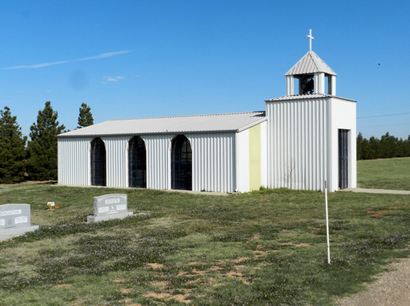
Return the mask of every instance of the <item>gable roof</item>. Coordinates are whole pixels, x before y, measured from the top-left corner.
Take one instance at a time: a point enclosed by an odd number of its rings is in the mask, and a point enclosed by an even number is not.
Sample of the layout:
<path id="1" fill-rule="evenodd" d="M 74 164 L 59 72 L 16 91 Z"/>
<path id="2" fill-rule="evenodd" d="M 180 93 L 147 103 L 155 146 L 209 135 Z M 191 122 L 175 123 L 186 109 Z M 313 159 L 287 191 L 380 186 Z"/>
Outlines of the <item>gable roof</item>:
<path id="1" fill-rule="evenodd" d="M 314 51 L 308 51 L 286 74 L 287 76 L 294 75 L 306 74 L 315 73 L 324 73 L 332 75 L 337 75 Z"/>
<path id="2" fill-rule="evenodd" d="M 224 132 L 228 131 L 237 132 L 255 125 L 266 120 L 265 112 L 261 111 L 256 112 L 236 113 L 207 115 L 166 117 L 139 119 L 123 120 L 113 120 L 107 121 L 87 127 L 60 134 L 59 137 L 103 136 L 118 135 L 164 134 L 174 133 L 204 132 Z"/>

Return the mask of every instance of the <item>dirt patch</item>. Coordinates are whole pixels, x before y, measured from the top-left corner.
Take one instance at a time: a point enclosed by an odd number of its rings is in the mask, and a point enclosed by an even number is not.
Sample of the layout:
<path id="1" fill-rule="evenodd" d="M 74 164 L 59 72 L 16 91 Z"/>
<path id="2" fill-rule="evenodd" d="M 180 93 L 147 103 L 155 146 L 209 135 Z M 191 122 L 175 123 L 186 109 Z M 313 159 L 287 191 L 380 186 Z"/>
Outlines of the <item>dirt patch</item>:
<path id="1" fill-rule="evenodd" d="M 117 278 L 119 279 L 115 279 L 114 278 L 113 283 L 120 284 L 128 282 L 126 281 L 128 280 L 121 278 Z"/>
<path id="2" fill-rule="evenodd" d="M 267 252 L 263 250 L 257 250 L 253 251 L 254 256 L 258 258 L 263 257 L 267 255 Z"/>
<path id="3" fill-rule="evenodd" d="M 181 271 L 177 273 L 177 276 L 186 276 L 191 275 L 187 272 L 185 271 Z"/>
<path id="4" fill-rule="evenodd" d="M 163 292 L 157 293 L 159 292 L 153 292 L 149 291 L 151 292 L 147 292 L 143 295 L 145 298 L 154 299 L 165 301 L 171 301 L 173 300 L 180 303 L 184 303 L 187 304 L 191 302 L 187 295 L 181 294 L 172 294 Z"/>
<path id="5" fill-rule="evenodd" d="M 131 292 L 132 294 L 133 289 L 131 288 L 120 288 L 120 290 L 121 294 L 126 295 L 130 294 Z"/>
<path id="6" fill-rule="evenodd" d="M 166 281 L 152 281 L 150 284 L 154 287 L 161 289 L 165 289 L 169 287 L 169 283 Z"/>
<path id="7" fill-rule="evenodd" d="M 162 270 L 165 266 L 163 264 L 157 263 L 146 263 L 145 266 L 147 268 L 149 268 L 153 270 Z"/>
<path id="8" fill-rule="evenodd" d="M 219 266 L 215 265 L 216 266 L 212 266 L 210 269 L 210 271 L 215 272 L 221 271 L 223 269 Z"/>
<path id="9" fill-rule="evenodd" d="M 205 275 L 205 271 L 196 269 L 194 268 L 192 271 L 192 272 L 194 275 L 198 275 L 202 276 Z"/>
<path id="10" fill-rule="evenodd" d="M 367 213 L 370 217 L 378 219 L 383 217 L 389 214 L 389 211 L 387 210 L 378 210 L 374 211 L 372 208 L 368 208 Z"/>

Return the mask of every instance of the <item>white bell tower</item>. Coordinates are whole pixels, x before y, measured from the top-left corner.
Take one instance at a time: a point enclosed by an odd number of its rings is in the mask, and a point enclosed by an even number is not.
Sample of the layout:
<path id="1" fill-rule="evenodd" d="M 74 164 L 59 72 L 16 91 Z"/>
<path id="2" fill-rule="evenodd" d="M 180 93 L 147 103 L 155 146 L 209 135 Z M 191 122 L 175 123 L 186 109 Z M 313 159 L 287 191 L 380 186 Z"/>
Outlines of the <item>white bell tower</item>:
<path id="1" fill-rule="evenodd" d="M 312 49 L 312 43 L 314 39 L 311 28 L 307 36 L 309 41 L 309 50 L 286 74 L 286 96 L 317 94 L 315 95 L 325 95 L 336 96 L 336 74 Z"/>
<path id="2" fill-rule="evenodd" d="M 323 190 L 325 181 L 330 191 L 356 187 L 356 101 L 336 96 L 336 74 L 312 49 L 313 35 L 310 29 L 308 36 L 309 50 L 286 74 L 286 95 L 281 97 L 266 100 L 266 108 L 268 132 L 268 173 L 267 186 L 271 188 L 283 188 L 313 190 Z"/>

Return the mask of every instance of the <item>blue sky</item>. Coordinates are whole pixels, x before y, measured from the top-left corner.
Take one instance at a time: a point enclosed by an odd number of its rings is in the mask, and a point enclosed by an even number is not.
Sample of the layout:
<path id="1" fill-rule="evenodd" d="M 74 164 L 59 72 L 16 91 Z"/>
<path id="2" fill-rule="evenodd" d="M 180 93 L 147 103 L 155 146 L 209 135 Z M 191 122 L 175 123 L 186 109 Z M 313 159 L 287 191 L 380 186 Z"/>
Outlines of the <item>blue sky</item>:
<path id="1" fill-rule="evenodd" d="M 358 100 L 358 128 L 365 136 L 380 135 L 387 131 L 401 137 L 410 135 L 410 1 L 336 1 L 206 0 L 84 1 L 2 1 L 0 5 L 0 106 L 10 106 L 26 135 L 45 101 L 50 100 L 59 114 L 59 120 L 71 129 L 76 127 L 79 105 L 84 101 L 91 105 L 96 123 L 111 119 L 264 110 L 264 99 L 285 95 L 284 73 L 308 50 L 307 31 L 312 27 L 315 38 L 313 48 L 338 74 L 337 91 L 340 96 Z"/>

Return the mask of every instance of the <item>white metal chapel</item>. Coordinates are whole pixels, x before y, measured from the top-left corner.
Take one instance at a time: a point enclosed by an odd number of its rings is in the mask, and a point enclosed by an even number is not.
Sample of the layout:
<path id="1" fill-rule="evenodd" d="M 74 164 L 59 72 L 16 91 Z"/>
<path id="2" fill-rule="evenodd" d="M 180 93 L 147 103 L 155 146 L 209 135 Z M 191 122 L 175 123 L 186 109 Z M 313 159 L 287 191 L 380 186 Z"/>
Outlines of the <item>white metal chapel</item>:
<path id="1" fill-rule="evenodd" d="M 286 96 L 265 100 L 266 111 L 258 112 L 153 118 L 129 120 L 111 120 L 61 134 L 58 138 L 58 183 L 64 185 L 150 188 L 155 189 L 182 189 L 196 191 L 227 192 L 247 192 L 262 187 L 313 190 L 323 190 L 326 179 L 330 191 L 356 187 L 356 101 L 336 96 L 336 74 L 312 49 L 313 34 L 309 30 L 309 50 L 286 74 Z"/>

